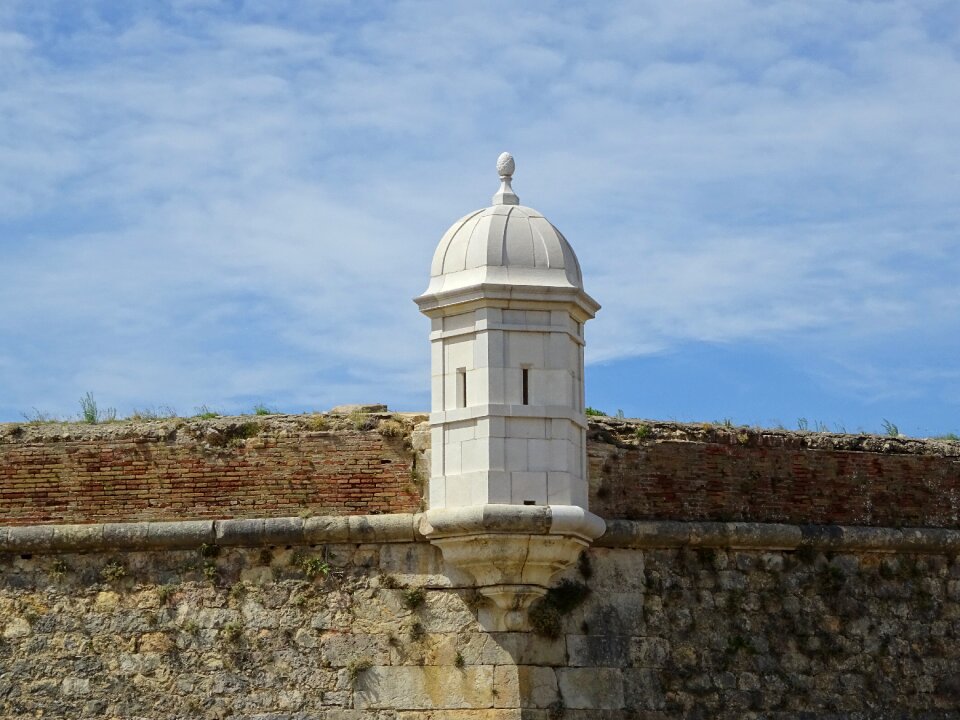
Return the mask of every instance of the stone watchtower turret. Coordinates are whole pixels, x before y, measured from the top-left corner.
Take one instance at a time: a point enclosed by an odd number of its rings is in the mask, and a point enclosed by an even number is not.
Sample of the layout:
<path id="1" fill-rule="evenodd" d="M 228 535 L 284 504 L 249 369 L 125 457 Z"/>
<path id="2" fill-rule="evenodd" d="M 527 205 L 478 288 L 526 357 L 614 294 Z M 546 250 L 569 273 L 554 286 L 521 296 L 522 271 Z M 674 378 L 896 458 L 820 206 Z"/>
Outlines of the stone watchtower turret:
<path id="1" fill-rule="evenodd" d="M 581 549 L 603 532 L 604 521 L 588 512 L 583 364 L 584 325 L 600 307 L 584 290 L 579 262 L 566 238 L 538 211 L 521 205 L 511 186 L 515 163 L 507 152 L 496 161 L 501 184 L 491 206 L 460 218 L 443 236 L 434 255 L 428 289 L 415 302 L 431 320 L 432 405 L 431 409 L 432 465 L 424 533 L 441 548 L 447 561 L 472 573 L 482 593 L 494 598 L 507 614 L 505 624 L 512 627 L 522 620 L 517 612 L 543 591 L 552 576 L 575 559 Z M 511 570 L 510 555 L 524 558 Z"/>

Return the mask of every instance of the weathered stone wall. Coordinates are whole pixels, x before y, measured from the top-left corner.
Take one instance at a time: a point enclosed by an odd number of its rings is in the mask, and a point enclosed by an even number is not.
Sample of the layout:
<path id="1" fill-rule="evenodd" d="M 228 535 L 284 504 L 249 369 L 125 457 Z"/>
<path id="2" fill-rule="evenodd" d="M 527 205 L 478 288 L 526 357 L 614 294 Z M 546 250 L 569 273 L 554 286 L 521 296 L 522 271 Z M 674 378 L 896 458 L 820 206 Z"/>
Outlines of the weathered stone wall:
<path id="1" fill-rule="evenodd" d="M 21 553 L 32 534 L 23 528 L 0 541 L 0 713 L 1 717 L 220 718 L 271 720 L 609 720 L 695 718 L 957 718 L 960 711 L 960 532 L 911 533 L 765 526 L 619 522 L 533 614 L 538 632 L 489 633 L 484 630 L 485 608 L 474 591 L 444 574 L 438 551 L 415 535 L 414 517 L 314 518 L 310 546 L 274 544 L 306 530 L 306 522 L 200 524 L 141 534 L 128 548 L 152 536 L 181 549 L 52 553 L 50 541 L 33 541 L 36 554 Z"/>
<path id="2" fill-rule="evenodd" d="M 254 417 L 105 424 L 0 425 L 0 524 L 127 521 L 295 515 L 299 513 L 344 514 L 415 511 L 421 504 L 422 454 L 429 442 L 429 434 L 412 430 L 420 417 L 380 414 L 349 417 L 332 415 Z M 889 437 L 777 431 L 594 418 L 588 443 L 592 511 L 606 518 L 775 522 L 885 526 L 960 527 L 960 444 Z"/>
<path id="3" fill-rule="evenodd" d="M 0 524 L 78 523 L 207 518 L 285 516 L 312 513 L 361 514 L 418 510 L 421 497 L 410 437 L 416 417 L 382 414 L 347 416 L 328 415 L 221 418 L 206 420 L 174 419 L 143 423 L 123 422 L 98 425 L 68 424 L 0 424 Z"/>
<path id="4" fill-rule="evenodd" d="M 572 688 L 563 701 L 569 706 L 622 705 L 647 718 L 957 718 L 960 714 L 960 564 L 955 555 L 797 552 L 718 548 L 649 549 L 643 552 L 595 549 L 591 554 L 594 570 L 592 600 L 564 622 L 568 669 L 602 667 L 593 694 Z"/>
<path id="5" fill-rule="evenodd" d="M 805 524 L 840 524 L 897 527 L 960 527 L 960 443 L 876 436 L 783 431 L 603 418 L 592 423 L 588 444 L 591 486 L 590 510 L 602 516 L 633 519 L 777 522 Z"/>

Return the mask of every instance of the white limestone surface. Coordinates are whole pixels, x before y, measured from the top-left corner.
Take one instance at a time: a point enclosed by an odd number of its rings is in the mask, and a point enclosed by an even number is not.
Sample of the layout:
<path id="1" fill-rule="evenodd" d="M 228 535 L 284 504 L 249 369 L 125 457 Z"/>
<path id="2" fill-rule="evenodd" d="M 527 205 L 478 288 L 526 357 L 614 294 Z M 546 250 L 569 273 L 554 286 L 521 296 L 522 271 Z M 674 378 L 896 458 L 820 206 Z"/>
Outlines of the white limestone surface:
<path id="1" fill-rule="evenodd" d="M 511 184 L 515 163 L 507 152 L 499 157 L 496 167 L 502 183 L 492 206 L 462 217 L 443 235 L 434 257 L 429 288 L 415 301 L 431 321 L 432 407 L 430 416 L 432 457 L 428 497 L 430 509 L 498 504 L 587 506 L 586 449 L 583 378 L 584 325 L 600 307 L 584 290 L 580 265 L 568 241 L 541 213 L 520 204 Z"/>

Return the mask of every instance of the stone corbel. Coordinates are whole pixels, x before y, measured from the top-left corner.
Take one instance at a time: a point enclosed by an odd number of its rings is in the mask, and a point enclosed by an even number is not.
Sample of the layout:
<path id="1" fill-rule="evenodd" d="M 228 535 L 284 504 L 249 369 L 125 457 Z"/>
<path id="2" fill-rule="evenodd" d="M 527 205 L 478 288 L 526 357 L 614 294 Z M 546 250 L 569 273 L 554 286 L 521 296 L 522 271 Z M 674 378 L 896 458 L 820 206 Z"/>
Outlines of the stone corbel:
<path id="1" fill-rule="evenodd" d="M 445 563 L 469 574 L 481 594 L 493 601 L 495 608 L 489 630 L 524 630 L 527 609 L 534 600 L 545 595 L 554 577 L 575 562 L 583 550 L 604 533 L 606 525 L 601 518 L 578 506 L 530 506 L 499 504 L 431 509 L 420 516 L 420 533 L 441 550 Z"/>

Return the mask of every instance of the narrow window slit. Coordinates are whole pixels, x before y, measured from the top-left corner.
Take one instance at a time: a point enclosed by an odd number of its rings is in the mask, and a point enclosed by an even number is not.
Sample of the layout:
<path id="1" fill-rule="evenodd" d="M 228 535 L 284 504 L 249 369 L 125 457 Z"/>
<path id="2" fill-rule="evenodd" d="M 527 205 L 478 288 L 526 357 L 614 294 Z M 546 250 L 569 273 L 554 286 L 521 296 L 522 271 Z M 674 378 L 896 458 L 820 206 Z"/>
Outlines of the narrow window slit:
<path id="1" fill-rule="evenodd" d="M 529 368 L 522 368 L 522 405 L 529 405 Z"/>
<path id="2" fill-rule="evenodd" d="M 457 408 L 465 408 L 467 405 L 467 393 L 466 372 L 466 368 L 457 368 Z"/>

